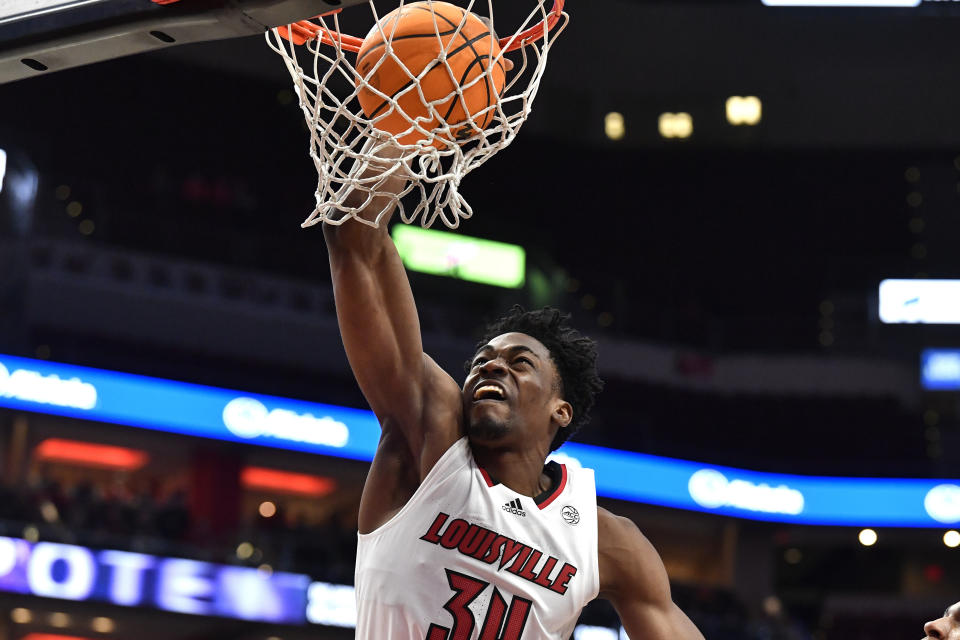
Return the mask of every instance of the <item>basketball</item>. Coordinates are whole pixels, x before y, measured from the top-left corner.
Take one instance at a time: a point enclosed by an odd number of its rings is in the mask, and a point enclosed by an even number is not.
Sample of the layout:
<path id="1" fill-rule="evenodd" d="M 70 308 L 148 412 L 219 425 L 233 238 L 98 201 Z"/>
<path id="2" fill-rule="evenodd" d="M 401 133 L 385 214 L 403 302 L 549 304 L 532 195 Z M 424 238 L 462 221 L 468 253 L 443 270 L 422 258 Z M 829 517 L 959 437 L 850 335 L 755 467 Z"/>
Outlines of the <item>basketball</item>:
<path id="1" fill-rule="evenodd" d="M 385 15 L 365 38 L 358 54 L 356 68 L 366 83 L 359 82 L 358 99 L 366 117 L 373 120 L 376 128 L 398 136 L 401 144 L 414 144 L 425 139 L 425 135 L 412 127 L 415 119 L 423 129 L 436 133 L 432 145 L 442 149 L 447 143 L 464 141 L 486 128 L 493 118 L 494 109 L 489 109 L 503 90 L 505 82 L 504 64 L 498 60 L 491 71 L 490 64 L 500 53 L 499 43 L 488 27 L 478 16 L 446 2 L 412 2 Z M 399 110 L 377 92 L 395 98 Z M 384 35 L 389 40 L 395 57 L 388 55 Z M 432 115 L 425 103 L 434 103 L 437 115 Z M 444 50 L 449 70 L 439 59 Z M 462 88 L 462 100 L 456 93 L 458 86 Z M 419 78 L 420 92 L 412 78 Z"/>

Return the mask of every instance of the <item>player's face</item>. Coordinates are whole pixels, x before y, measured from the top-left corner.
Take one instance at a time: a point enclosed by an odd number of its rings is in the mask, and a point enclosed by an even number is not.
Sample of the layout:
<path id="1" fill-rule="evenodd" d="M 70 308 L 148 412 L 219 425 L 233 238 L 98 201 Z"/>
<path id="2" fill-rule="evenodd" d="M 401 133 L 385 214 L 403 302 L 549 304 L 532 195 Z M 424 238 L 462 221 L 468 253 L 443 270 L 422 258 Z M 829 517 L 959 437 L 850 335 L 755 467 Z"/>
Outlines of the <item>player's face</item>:
<path id="1" fill-rule="evenodd" d="M 960 601 L 947 609 L 942 617 L 928 622 L 924 626 L 925 640 L 960 640 Z"/>
<path id="2" fill-rule="evenodd" d="M 545 439 L 549 443 L 556 428 L 556 407 L 567 404 L 559 397 L 557 370 L 546 347 L 536 339 L 522 333 L 507 333 L 494 338 L 474 355 L 471 368 L 463 387 L 464 413 L 467 431 L 471 441 L 482 444 L 504 443 L 508 439 L 513 442 L 538 442 Z"/>

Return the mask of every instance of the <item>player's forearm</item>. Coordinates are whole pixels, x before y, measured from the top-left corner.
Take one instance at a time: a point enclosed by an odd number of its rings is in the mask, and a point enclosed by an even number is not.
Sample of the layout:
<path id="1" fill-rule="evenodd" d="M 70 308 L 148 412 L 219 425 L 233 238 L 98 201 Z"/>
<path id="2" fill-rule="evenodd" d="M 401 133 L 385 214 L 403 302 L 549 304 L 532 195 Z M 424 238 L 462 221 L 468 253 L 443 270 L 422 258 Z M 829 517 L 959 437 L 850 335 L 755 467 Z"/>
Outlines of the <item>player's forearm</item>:
<path id="1" fill-rule="evenodd" d="M 672 602 L 660 605 L 654 605 L 646 604 L 639 606 L 616 607 L 628 638 L 638 640 L 704 640 L 704 636 L 683 611 Z"/>
<path id="2" fill-rule="evenodd" d="M 671 623 L 673 629 L 668 638 L 671 640 L 705 640 L 703 635 L 697 627 L 681 609 L 674 604 L 670 613 Z"/>
<path id="3" fill-rule="evenodd" d="M 388 235 L 388 225 L 397 207 L 397 197 L 407 187 L 408 179 L 404 167 L 396 163 L 402 151 L 393 146 L 383 146 L 364 164 L 359 161 L 354 170 L 358 172 L 358 186 L 352 187 L 352 191 L 343 204 L 353 211 L 352 216 L 363 220 L 346 219 L 339 224 L 324 223 L 325 239 L 331 251 L 349 251 L 373 257 L 386 248 L 392 247 Z M 343 212 L 340 217 L 347 218 L 352 214 Z M 363 222 L 377 224 L 376 228 Z"/>
<path id="4" fill-rule="evenodd" d="M 357 215 L 371 221 L 381 214 L 379 227 L 375 228 L 357 220 L 346 220 L 340 225 L 325 223 L 323 229 L 327 244 L 339 325 L 344 346 L 355 376 L 368 401 L 378 416 L 399 415 L 405 418 L 416 411 L 420 396 L 421 367 L 416 366 L 423 358 L 417 310 L 404 266 L 387 230 L 387 222 L 395 207 L 395 194 L 400 194 L 407 182 L 406 177 L 396 170 L 371 187 L 383 194 L 369 198 L 359 189 L 349 197 L 346 205 L 360 210 Z M 370 163 L 367 172 L 383 171 L 385 165 L 374 167 Z"/>
<path id="5" fill-rule="evenodd" d="M 394 247 L 383 250 L 381 258 L 371 262 L 368 258 L 351 252 L 341 253 L 331 251 L 330 255 L 338 322 L 343 345 L 354 375 L 370 406 L 381 420 L 387 417 L 400 420 L 404 425 L 416 422 L 410 418 L 419 413 L 423 388 L 423 351 L 416 307 L 406 274 Z"/>
<path id="6" fill-rule="evenodd" d="M 348 253 L 354 257 L 358 256 L 371 263 L 383 256 L 382 251 L 395 250 L 389 236 L 387 224 L 391 215 L 386 215 L 383 219 L 380 228 L 373 228 L 354 220 L 347 220 L 339 225 L 323 224 L 324 237 L 330 254 L 331 268 L 339 260 L 338 256 Z M 377 205 L 374 201 L 371 209 Z"/>

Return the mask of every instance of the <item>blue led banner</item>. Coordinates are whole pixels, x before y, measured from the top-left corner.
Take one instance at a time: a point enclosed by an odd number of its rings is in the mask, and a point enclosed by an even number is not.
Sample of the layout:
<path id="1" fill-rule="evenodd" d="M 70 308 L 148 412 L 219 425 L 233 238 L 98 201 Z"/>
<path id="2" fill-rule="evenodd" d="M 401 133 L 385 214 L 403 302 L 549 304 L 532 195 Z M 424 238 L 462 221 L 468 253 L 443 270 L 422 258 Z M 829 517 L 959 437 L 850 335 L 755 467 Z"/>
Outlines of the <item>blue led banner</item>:
<path id="1" fill-rule="evenodd" d="M 0 407 L 63 415 L 169 432 L 371 461 L 379 439 L 379 427 L 372 412 L 75 366 L 0 355 Z M 757 472 L 572 443 L 568 443 L 554 456 L 563 462 L 595 469 L 599 496 L 751 519 L 822 525 L 935 527 L 960 523 L 960 480 L 857 478 L 801 476 Z"/>
<path id="2" fill-rule="evenodd" d="M 379 425 L 370 411 L 314 403 L 64 364 L 0 355 L 0 407 L 54 414 L 216 439 L 254 444 L 364 460 L 371 459 L 379 438 Z"/>
<path id="3" fill-rule="evenodd" d="M 100 601 L 125 606 L 140 606 L 181 613 L 224 617 L 255 621 L 288 624 L 305 624 L 310 580 L 306 575 L 278 572 L 270 573 L 247 567 L 228 566 L 177 558 L 167 558 L 132 552 L 108 550 L 93 550 L 80 546 L 46 542 L 32 543 L 21 539 L 0 537 L 0 591 L 78 601 Z"/>
<path id="4" fill-rule="evenodd" d="M 916 7 L 921 4 L 921 0 L 762 0 L 762 3 L 767 6 L 782 7 L 866 7 L 877 8 L 906 7 Z"/>
<path id="5" fill-rule="evenodd" d="M 924 389 L 935 391 L 960 390 L 960 350 L 932 349 L 923 350 L 921 358 L 921 381 Z"/>
<path id="6" fill-rule="evenodd" d="M 120 606 L 149 608 L 178 613 L 222 617 L 262 623 L 300 625 L 310 624 L 354 628 L 358 619 L 353 586 L 311 581 L 307 575 L 278 572 L 115 550 L 96 550 L 81 546 L 46 542 L 33 543 L 19 538 L 0 537 L 0 591 L 64 600 L 105 602 Z M 578 625 L 573 640 L 617 639 L 617 630 Z"/>
<path id="7" fill-rule="evenodd" d="M 764 473 L 577 444 L 569 442 L 555 457 L 564 462 L 595 469 L 599 495 L 630 501 L 760 520 L 822 525 L 861 526 L 935 527 L 960 522 L 960 482 L 928 479 L 856 478 L 806 476 Z"/>

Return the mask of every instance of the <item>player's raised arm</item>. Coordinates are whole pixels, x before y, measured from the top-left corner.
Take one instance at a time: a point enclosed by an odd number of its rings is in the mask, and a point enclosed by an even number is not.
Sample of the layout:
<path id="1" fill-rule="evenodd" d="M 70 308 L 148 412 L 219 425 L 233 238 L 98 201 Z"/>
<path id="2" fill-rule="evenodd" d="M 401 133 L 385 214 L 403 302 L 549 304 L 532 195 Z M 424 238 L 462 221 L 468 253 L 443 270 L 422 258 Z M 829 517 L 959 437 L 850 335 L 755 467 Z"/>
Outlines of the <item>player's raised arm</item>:
<path id="1" fill-rule="evenodd" d="M 704 640 L 704 636 L 672 600 L 668 578 L 659 554 L 632 521 L 612 514 L 598 507 L 600 595 L 613 604 L 629 637 L 638 640 Z"/>
<path id="2" fill-rule="evenodd" d="M 450 432 L 432 434 L 435 446 L 442 452 L 458 437 L 460 402 L 459 388 L 453 380 L 423 352 L 418 315 L 404 266 L 386 228 L 393 210 L 388 210 L 377 229 L 352 219 L 338 226 L 324 224 L 339 325 L 348 360 L 361 389 L 384 429 L 399 431 L 417 459 L 422 451 L 425 432 L 435 428 Z M 352 207 L 362 207 L 361 216 L 372 221 L 386 207 L 394 207 L 388 195 L 369 198 L 363 190 L 356 190 L 347 202 Z M 383 160 L 374 159 L 360 178 L 383 174 L 393 166 L 400 153 L 397 148 L 388 145 L 376 154 Z M 377 182 L 374 190 L 383 193 L 400 193 L 408 182 L 401 165 Z M 428 400 L 432 407 L 429 420 L 425 420 L 424 407 Z"/>

